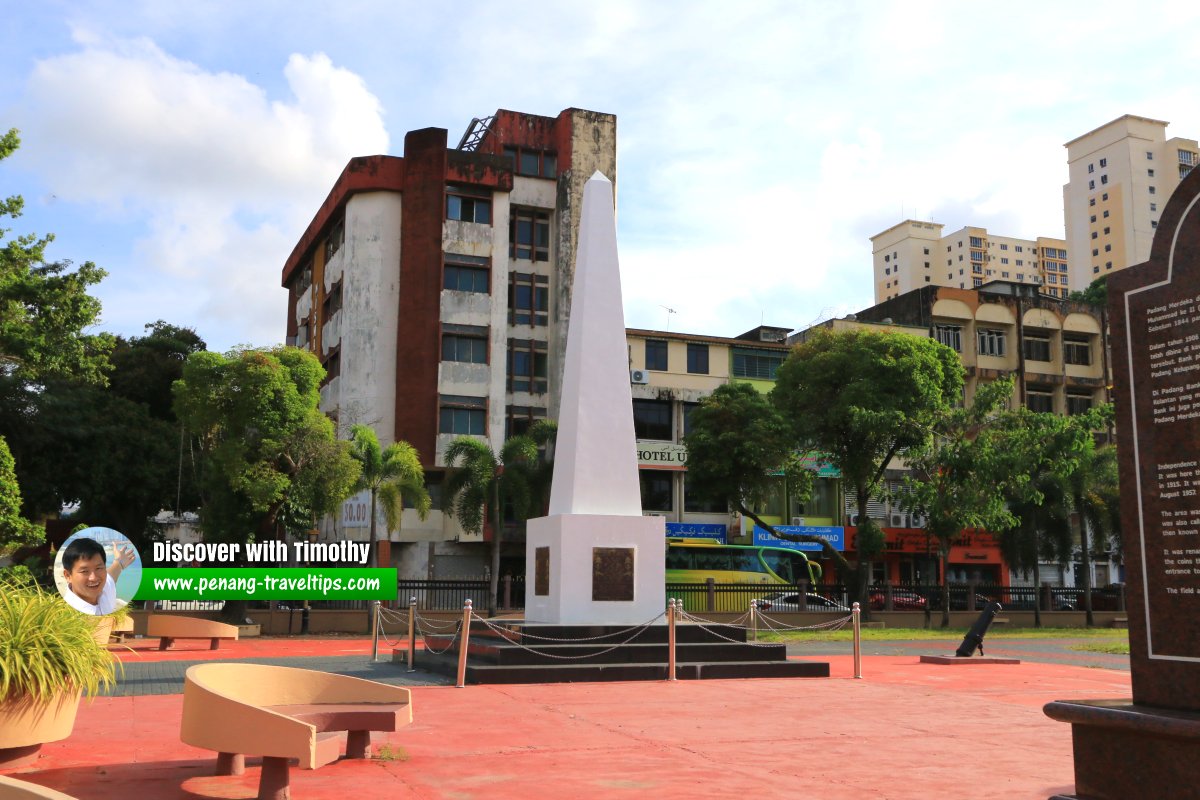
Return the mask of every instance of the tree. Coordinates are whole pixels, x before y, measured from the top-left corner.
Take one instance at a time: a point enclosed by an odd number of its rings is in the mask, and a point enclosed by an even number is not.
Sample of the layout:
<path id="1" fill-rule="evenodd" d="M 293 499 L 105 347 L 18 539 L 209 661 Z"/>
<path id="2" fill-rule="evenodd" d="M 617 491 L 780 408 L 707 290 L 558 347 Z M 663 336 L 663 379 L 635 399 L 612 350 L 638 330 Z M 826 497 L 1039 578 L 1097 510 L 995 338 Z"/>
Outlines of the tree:
<path id="1" fill-rule="evenodd" d="M 102 280 L 106 273 L 90 261 L 71 272 L 71 262 L 46 263 L 45 250 L 54 237 L 27 234 L 6 240 L 0 248 L 0 362 L 6 374 L 32 381 L 57 376 L 101 384 L 113 338 L 107 334 L 84 334 L 98 319 L 101 308 L 99 300 L 88 294 L 88 288 Z M 0 214 L 14 218 L 20 216 L 25 201 L 20 196 L 12 196 L 0 202 Z M 0 160 L 9 157 L 19 146 L 20 140 L 15 129 L 0 137 Z M 0 239 L 9 233 L 9 229 L 0 229 Z"/>
<path id="2" fill-rule="evenodd" d="M 1119 487 L 1116 448 L 1112 446 L 1097 448 L 1091 433 L 1111 417 L 1111 406 L 1104 406 L 1096 414 L 1073 417 L 1072 422 L 1087 436 L 1080 456 L 1075 462 L 1075 467 L 1066 477 L 1067 495 L 1078 519 L 1081 561 L 1084 586 L 1083 599 L 1087 626 L 1094 625 L 1091 568 L 1093 547 L 1098 544 L 1097 537 L 1106 542 L 1120 536 Z"/>
<path id="3" fill-rule="evenodd" d="M 782 532 L 762 519 L 754 510 L 764 504 L 783 476 L 796 497 L 807 498 L 811 493 L 813 475 L 803 465 L 793 449 L 789 426 L 768 398 L 748 383 L 732 383 L 719 386 L 691 414 L 691 432 L 684 437 L 688 452 L 688 491 L 731 507 L 780 539 L 818 543 L 826 554 L 835 560 L 844 574 L 849 574 L 850 566 L 842 554 L 824 538 Z"/>
<path id="4" fill-rule="evenodd" d="M 452 470 L 443 488 L 443 509 L 458 521 L 465 531 L 474 534 L 480 533 L 489 514 L 493 529 L 488 610 L 489 617 L 496 614 L 504 513 L 504 508 L 508 506 L 517 520 L 527 519 L 533 510 L 544 506 L 545 500 L 539 491 L 546 488 L 544 461 L 539 463 L 538 447 L 552 439 L 556 429 L 553 422 L 538 422 L 526 434 L 510 437 L 497 453 L 483 441 L 469 436 L 461 436 L 452 441 L 445 451 L 445 462 Z"/>
<path id="5" fill-rule="evenodd" d="M 844 483 L 855 492 L 858 511 L 856 546 L 858 561 L 853 590 L 864 609 L 868 607 L 866 600 L 872 560 L 884 547 L 883 531 L 868 517 L 868 500 L 877 493 L 887 465 L 902 449 L 922 447 L 929 438 L 934 424 L 962 397 L 963 370 L 956 352 L 932 340 L 901 334 L 855 329 L 837 332 L 821 331 L 795 348 L 779 369 L 771 397 L 792 430 L 792 447 L 827 454 L 832 465 L 841 471 Z"/>
<path id="6" fill-rule="evenodd" d="M 6 555 L 16 548 L 22 545 L 39 543 L 44 537 L 43 531 L 21 516 L 21 496 L 14 469 L 14 461 L 4 438 L 0 436 L 0 555 Z"/>
<path id="7" fill-rule="evenodd" d="M 417 451 L 411 444 L 401 441 L 390 444 L 386 449 L 382 448 L 374 430 L 367 426 L 358 424 L 352 426 L 351 455 L 360 465 L 360 475 L 353 488 L 353 492 L 370 491 L 370 566 L 377 567 L 376 501 L 382 501 L 388 530 L 399 529 L 404 502 L 410 501 L 423 521 L 431 508 L 431 500 L 424 484 L 424 474 Z"/>
<path id="8" fill-rule="evenodd" d="M 193 353 L 184 365 L 183 376 L 174 386 L 176 414 L 197 441 L 200 450 L 201 524 L 207 540 L 244 543 L 248 541 L 283 538 L 283 511 L 290 506 L 286 519 L 314 519 L 331 512 L 350 494 L 361 469 L 350 455 L 350 443 L 336 441 L 332 422 L 318 410 L 320 384 L 325 372 L 313 354 L 290 346 L 265 350 L 243 350 L 224 355 L 208 352 Z M 236 619 L 244 613 L 244 603 L 226 604 L 225 615 Z"/>
<path id="9" fill-rule="evenodd" d="M 905 507 L 926 516 L 925 529 L 937 543 L 941 567 L 942 628 L 950 625 L 949 585 L 946 579 L 950 548 L 965 528 L 981 528 L 996 532 L 1015 526 L 1017 521 L 1007 507 L 1005 489 L 1010 482 L 1024 483 L 1025 477 L 1008 470 L 1001 442 L 990 429 L 1013 392 L 1012 379 L 1003 379 L 980 385 L 970 406 L 948 408 L 934 423 L 932 435 L 923 445 L 914 448 L 903 456 L 911 471 L 906 479 L 901 501 Z"/>
<path id="10" fill-rule="evenodd" d="M 1107 308 L 1107 281 L 1108 275 L 1097 277 L 1084 291 L 1072 291 L 1068 298 L 1073 301 L 1084 302 L 1103 308 Z"/>

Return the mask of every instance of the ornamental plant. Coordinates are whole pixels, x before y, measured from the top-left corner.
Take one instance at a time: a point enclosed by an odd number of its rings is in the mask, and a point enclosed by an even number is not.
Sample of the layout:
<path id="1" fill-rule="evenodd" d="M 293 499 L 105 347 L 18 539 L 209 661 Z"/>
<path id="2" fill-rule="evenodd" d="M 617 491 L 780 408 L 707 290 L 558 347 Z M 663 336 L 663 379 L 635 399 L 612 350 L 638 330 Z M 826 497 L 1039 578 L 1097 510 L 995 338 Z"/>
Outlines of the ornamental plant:
<path id="1" fill-rule="evenodd" d="M 91 698 L 115 682 L 115 661 L 107 649 L 95 641 L 95 618 L 83 614 L 71 607 L 55 592 L 48 592 L 31 583 L 9 580 L 0 582 L 0 703 L 26 698 L 44 702 L 61 693 L 82 691 Z"/>

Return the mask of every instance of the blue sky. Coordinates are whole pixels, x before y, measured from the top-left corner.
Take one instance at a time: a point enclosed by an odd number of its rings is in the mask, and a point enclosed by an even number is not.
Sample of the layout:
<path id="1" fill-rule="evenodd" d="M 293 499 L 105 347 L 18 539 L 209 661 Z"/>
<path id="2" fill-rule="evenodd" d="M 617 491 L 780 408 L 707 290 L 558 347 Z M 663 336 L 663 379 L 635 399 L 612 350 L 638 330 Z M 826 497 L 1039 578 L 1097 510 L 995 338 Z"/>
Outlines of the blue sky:
<path id="1" fill-rule="evenodd" d="M 373 153 L 399 153 L 406 130 L 444 126 L 455 142 L 472 118 L 505 108 L 550 115 L 572 106 L 617 114 L 619 230 L 627 325 L 732 336 L 762 323 L 795 327 L 871 305 L 870 236 L 907 217 L 934 219 L 952 230 L 969 223 L 1013 236 L 1061 235 L 1066 141 L 1127 112 L 1170 121 L 1169 136 L 1200 137 L 1200 50 L 1193 42 L 1200 11 L 1193 3 L 962 3 L 670 2 L 542 3 L 278 2 L 44 2 L 11 8 L 0 37 L 2 125 L 21 129 L 23 148 L 0 166 L 0 194 L 24 194 L 27 213 L 8 228 L 57 234 L 51 258 L 97 262 L 111 274 L 96 290 L 104 304 L 103 329 L 134 336 L 155 319 L 193 326 L 213 349 L 277 343 L 283 337 L 285 294 L 278 284 L 282 263 L 348 158 Z"/>

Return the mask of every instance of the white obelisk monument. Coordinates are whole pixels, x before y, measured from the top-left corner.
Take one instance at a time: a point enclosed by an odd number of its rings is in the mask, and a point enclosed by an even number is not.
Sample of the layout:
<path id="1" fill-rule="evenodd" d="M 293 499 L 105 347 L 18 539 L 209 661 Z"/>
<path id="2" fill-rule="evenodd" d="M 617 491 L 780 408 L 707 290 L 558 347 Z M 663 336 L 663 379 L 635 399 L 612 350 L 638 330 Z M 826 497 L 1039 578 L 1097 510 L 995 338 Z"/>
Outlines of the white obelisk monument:
<path id="1" fill-rule="evenodd" d="M 635 624 L 650 620 L 665 609 L 665 520 L 642 515 L 628 361 L 617 250 L 613 188 L 607 177 L 597 171 L 585 184 L 568 331 L 549 515 L 527 522 L 526 622 L 565 624 L 590 623 Z"/>

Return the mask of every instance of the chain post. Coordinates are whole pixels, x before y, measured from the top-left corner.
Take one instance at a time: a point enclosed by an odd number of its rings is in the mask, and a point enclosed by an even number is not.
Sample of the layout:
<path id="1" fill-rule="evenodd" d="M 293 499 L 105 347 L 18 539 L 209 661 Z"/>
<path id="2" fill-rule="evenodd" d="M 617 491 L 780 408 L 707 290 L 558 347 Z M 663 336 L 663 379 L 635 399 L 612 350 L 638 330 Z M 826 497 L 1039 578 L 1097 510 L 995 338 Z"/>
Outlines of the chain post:
<path id="1" fill-rule="evenodd" d="M 465 688 L 465 679 L 469 641 L 469 633 L 471 621 L 471 617 L 473 613 L 471 599 L 467 599 L 464 605 L 459 657 L 456 688 Z"/>
<path id="2" fill-rule="evenodd" d="M 853 638 L 853 650 L 854 678 L 858 679 L 862 679 L 861 658 L 861 629 L 860 620 L 861 610 L 859 602 L 855 602 L 852 606 Z"/>
<path id="3" fill-rule="evenodd" d="M 668 681 L 676 681 L 676 614 L 677 602 L 675 598 L 670 598 L 668 604 L 667 612 L 668 622 Z"/>
<path id="4" fill-rule="evenodd" d="M 753 642 L 757 642 L 757 622 L 758 600 L 753 598 L 750 602 L 749 614 L 750 620 L 750 640 Z"/>
<path id="5" fill-rule="evenodd" d="M 380 601 L 374 600 L 372 604 L 372 662 L 377 662 L 378 658 L 380 625 Z"/>
<path id="6" fill-rule="evenodd" d="M 407 672 L 415 672 L 414 664 L 416 643 L 416 632 L 415 617 L 417 601 L 417 597 L 411 596 L 409 602 L 408 625 L 408 643 Z"/>

